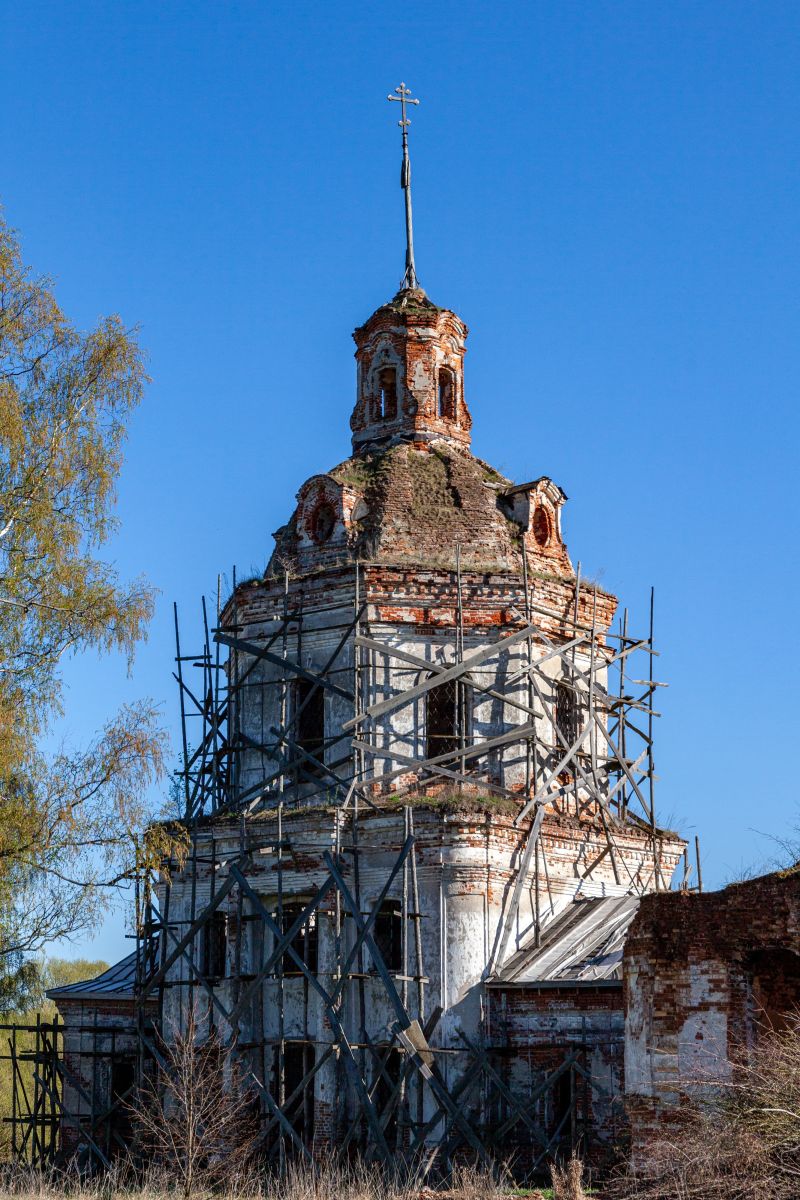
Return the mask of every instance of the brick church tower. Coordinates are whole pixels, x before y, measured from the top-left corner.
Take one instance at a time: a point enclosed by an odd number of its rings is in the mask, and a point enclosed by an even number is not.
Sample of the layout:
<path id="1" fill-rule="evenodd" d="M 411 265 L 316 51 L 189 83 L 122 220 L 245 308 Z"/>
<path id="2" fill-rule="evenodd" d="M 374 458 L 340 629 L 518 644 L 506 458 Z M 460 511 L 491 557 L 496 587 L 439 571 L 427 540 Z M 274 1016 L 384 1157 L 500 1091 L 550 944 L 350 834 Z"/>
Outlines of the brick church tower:
<path id="1" fill-rule="evenodd" d="M 561 533 L 560 513 L 567 496 L 547 477 L 516 486 L 470 452 L 472 420 L 465 397 L 464 373 L 467 327 L 453 311 L 437 307 L 418 286 L 402 289 L 355 331 L 357 372 L 356 401 L 351 417 L 353 457 L 325 474 L 312 476 L 298 492 L 298 506 L 289 524 L 276 535 L 278 547 L 267 574 L 380 558 L 424 564 L 454 564 L 458 546 L 462 564 L 520 571 L 523 547 L 533 566 L 569 579 L 575 577 Z"/>
<path id="2" fill-rule="evenodd" d="M 182 686 L 198 713 L 183 774 L 191 855 L 161 877 L 151 930 L 159 948 L 141 999 L 157 1005 L 164 1028 L 182 1028 L 194 1003 L 244 1063 L 261 1102 L 266 1150 L 313 1155 L 362 1151 L 383 1160 L 432 1156 L 446 1165 L 461 1148 L 533 1172 L 552 1154 L 582 1139 L 598 1157 L 617 1139 L 623 1032 L 621 962 L 625 934 L 643 892 L 667 887 L 686 843 L 657 825 L 652 794 L 652 643 L 613 626 L 617 599 L 576 575 L 561 531 L 565 492 L 545 475 L 517 484 L 474 455 L 464 373 L 467 327 L 458 315 L 433 303 L 418 283 L 414 261 L 406 110 L 411 98 L 401 84 L 407 249 L 404 285 L 355 331 L 356 384 L 351 458 L 303 482 L 263 577 L 236 586 L 202 655 L 203 687 Z"/>

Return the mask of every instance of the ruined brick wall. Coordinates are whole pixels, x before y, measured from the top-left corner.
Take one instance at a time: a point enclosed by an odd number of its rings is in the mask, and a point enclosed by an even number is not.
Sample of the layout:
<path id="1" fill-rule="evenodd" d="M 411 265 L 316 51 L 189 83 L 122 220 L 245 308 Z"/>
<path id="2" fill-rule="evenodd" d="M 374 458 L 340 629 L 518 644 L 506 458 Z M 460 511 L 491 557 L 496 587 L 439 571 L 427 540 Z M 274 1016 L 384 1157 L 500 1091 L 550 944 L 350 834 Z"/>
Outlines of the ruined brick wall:
<path id="1" fill-rule="evenodd" d="M 86 1140 L 81 1127 L 89 1131 L 93 1121 L 110 1109 L 114 1100 L 114 1086 L 121 1079 L 120 1064 L 129 1064 L 132 1073 L 139 1045 L 135 1027 L 136 1019 L 132 997 L 114 999 L 73 1001 L 60 997 L 57 1005 L 63 1020 L 63 1052 L 66 1071 L 63 1087 L 63 1109 L 72 1119 L 61 1121 L 61 1152 L 68 1157 L 75 1153 Z M 111 1148 L 112 1154 L 121 1149 L 111 1140 L 109 1122 L 105 1121 L 95 1132 L 94 1138 L 104 1153 Z M 117 1113 L 115 1120 L 125 1126 L 123 1135 L 128 1132 L 129 1117 L 128 1113 Z M 153 1003 L 146 1007 L 148 1017 L 155 1016 L 157 1005 Z"/>
<path id="2" fill-rule="evenodd" d="M 731 1049 L 750 1044 L 767 1024 L 775 1025 L 800 1002 L 800 876 L 777 874 L 705 894 L 662 893 L 644 897 L 628 935 L 624 958 L 626 1103 L 631 1121 L 634 1155 L 645 1157 L 647 1140 L 668 1122 L 687 1087 L 729 1077 Z"/>
<path id="3" fill-rule="evenodd" d="M 588 1130 L 587 1156 L 599 1166 L 614 1157 L 627 1132 L 622 1101 L 624 1082 L 624 1021 L 621 983 L 614 982 L 588 986 L 525 986 L 493 985 L 489 988 L 487 1024 L 489 1044 L 503 1049 L 497 1056 L 497 1066 L 511 1092 L 518 1097 L 531 1096 L 531 1114 L 548 1134 L 553 1134 L 561 1114 L 559 1107 L 567 1101 L 570 1085 L 575 1091 L 575 1116 L 579 1130 Z M 534 1094 L 543 1074 L 555 1071 L 574 1051 L 579 1053 L 579 1064 L 589 1075 L 591 1082 L 577 1070 L 540 1096 Z M 526 1138 L 522 1129 L 515 1130 L 516 1155 L 525 1153 Z"/>

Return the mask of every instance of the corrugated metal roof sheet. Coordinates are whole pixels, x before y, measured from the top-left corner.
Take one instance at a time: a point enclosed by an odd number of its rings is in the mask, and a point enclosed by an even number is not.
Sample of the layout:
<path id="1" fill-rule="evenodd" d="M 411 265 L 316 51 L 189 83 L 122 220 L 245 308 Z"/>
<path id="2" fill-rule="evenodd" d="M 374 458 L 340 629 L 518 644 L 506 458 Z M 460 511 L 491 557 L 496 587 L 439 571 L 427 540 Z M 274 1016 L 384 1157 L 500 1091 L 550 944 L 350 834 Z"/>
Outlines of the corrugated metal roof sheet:
<path id="1" fill-rule="evenodd" d="M 627 932 L 640 903 L 637 896 L 624 896 L 593 899 L 576 899 L 543 928 L 538 949 L 533 944 L 533 936 L 505 962 L 488 982 L 495 986 L 518 986 L 551 983 L 590 983 L 619 981 L 622 977 L 622 956 Z"/>
<path id="2" fill-rule="evenodd" d="M 133 998 L 136 978 L 136 962 L 137 952 L 135 951 L 93 979 L 48 989 L 47 996 L 57 1001 L 61 998 L 78 1000 L 89 999 Z"/>

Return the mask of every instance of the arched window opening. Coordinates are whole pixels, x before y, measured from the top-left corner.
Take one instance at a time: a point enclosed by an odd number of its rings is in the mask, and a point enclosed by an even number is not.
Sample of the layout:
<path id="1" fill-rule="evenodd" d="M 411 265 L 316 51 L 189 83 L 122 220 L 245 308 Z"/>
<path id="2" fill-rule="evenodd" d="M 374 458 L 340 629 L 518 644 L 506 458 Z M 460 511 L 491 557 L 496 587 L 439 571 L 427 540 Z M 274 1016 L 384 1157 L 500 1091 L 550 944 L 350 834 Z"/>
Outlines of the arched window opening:
<path id="1" fill-rule="evenodd" d="M 381 905 L 375 918 L 374 933 L 374 939 L 377 948 L 380 952 L 387 968 L 391 972 L 400 972 L 403 966 L 402 943 L 402 913 L 400 901 L 394 900 L 385 900 Z"/>
<path id="2" fill-rule="evenodd" d="M 322 688 L 311 681 L 302 678 L 296 680 L 294 686 L 294 734 L 296 744 L 305 754 L 317 759 L 320 763 L 313 763 L 304 758 L 300 765 L 303 772 L 314 775 L 322 773 L 321 762 L 323 757 L 325 730 L 324 692 Z"/>
<path id="3" fill-rule="evenodd" d="M 426 712 L 426 757 L 431 758 L 450 753 L 467 743 L 470 719 L 469 702 L 470 689 L 456 681 L 451 681 L 433 689 L 427 693 Z"/>
<path id="4" fill-rule="evenodd" d="M 333 533 L 336 523 L 336 513 L 331 503 L 323 502 L 318 505 L 313 514 L 311 522 L 311 537 L 317 544 L 321 544 L 329 540 Z"/>
<path id="5" fill-rule="evenodd" d="M 571 747 L 577 739 L 579 731 L 579 706 L 577 696 L 573 687 L 566 683 L 560 682 L 555 685 L 555 718 L 556 726 L 567 747 Z"/>
<path id="6" fill-rule="evenodd" d="M 550 519 L 546 510 L 542 505 L 538 505 L 534 510 L 532 521 L 532 530 L 536 543 L 543 548 L 547 546 L 550 541 L 551 533 Z"/>
<path id="7" fill-rule="evenodd" d="M 385 367 L 379 371 L 379 385 L 378 418 L 382 420 L 393 420 L 397 414 L 397 373 L 395 367 Z"/>
<path id="8" fill-rule="evenodd" d="M 440 418 L 455 420 L 455 383 L 452 371 L 446 368 L 441 368 L 438 373 L 438 390 L 437 413 Z"/>

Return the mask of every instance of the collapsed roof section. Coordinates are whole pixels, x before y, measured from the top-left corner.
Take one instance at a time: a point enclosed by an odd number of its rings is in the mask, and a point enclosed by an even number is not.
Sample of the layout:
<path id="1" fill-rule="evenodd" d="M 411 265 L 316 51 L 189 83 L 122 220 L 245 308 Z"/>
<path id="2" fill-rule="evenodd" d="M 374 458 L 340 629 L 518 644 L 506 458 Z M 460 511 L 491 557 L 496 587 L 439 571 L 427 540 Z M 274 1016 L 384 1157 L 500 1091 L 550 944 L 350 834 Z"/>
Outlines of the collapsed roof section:
<path id="1" fill-rule="evenodd" d="M 517 952 L 507 959 L 488 982 L 489 986 L 516 987 L 596 985 L 600 983 L 621 984 L 623 951 L 627 933 L 639 907 L 639 896 L 632 895 L 596 898 L 576 898 L 556 917 L 542 928 L 540 937 L 533 931 Z"/>

